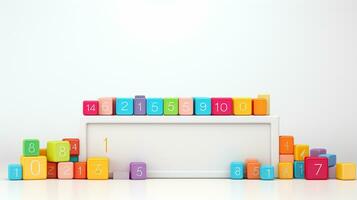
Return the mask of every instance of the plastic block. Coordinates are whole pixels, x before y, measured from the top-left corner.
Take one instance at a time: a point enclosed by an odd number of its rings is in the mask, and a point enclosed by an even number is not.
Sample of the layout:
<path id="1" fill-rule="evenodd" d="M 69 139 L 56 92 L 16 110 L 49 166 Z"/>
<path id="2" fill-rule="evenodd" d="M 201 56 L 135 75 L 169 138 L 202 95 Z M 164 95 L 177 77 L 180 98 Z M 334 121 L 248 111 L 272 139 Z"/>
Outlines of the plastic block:
<path id="1" fill-rule="evenodd" d="M 99 103 L 99 115 L 112 115 L 114 114 L 115 106 L 115 98 L 111 97 L 103 97 L 98 99 Z"/>
<path id="2" fill-rule="evenodd" d="M 270 95 L 268 94 L 260 94 L 256 97 L 258 98 L 262 98 L 266 100 L 267 104 L 267 115 L 271 114 L 270 113 Z"/>
<path id="3" fill-rule="evenodd" d="M 91 180 L 105 180 L 109 178 L 109 159 L 105 157 L 91 157 L 93 158 L 88 158 L 87 163 L 87 178 Z"/>
<path id="4" fill-rule="evenodd" d="M 23 179 L 26 180 L 37 180 L 46 179 L 47 177 L 47 160 L 45 156 L 37 156 L 35 157 L 21 157 L 21 164 L 23 168 Z"/>
<path id="5" fill-rule="evenodd" d="M 194 105 L 195 115 L 211 115 L 211 98 L 205 97 L 195 97 L 194 100 Z"/>
<path id="6" fill-rule="evenodd" d="M 131 162 L 130 165 L 130 179 L 137 180 L 145 180 L 147 177 L 147 170 L 146 163 L 142 162 Z"/>
<path id="7" fill-rule="evenodd" d="M 28 157 L 37 156 L 41 155 L 40 154 L 39 148 L 40 144 L 38 139 L 24 139 L 23 142 L 23 156 Z"/>
<path id="8" fill-rule="evenodd" d="M 22 180 L 22 166 L 19 164 L 9 164 L 8 167 L 8 179 L 11 180 Z"/>
<path id="9" fill-rule="evenodd" d="M 212 115 L 232 115 L 233 113 L 233 102 L 232 98 L 211 98 L 211 111 Z"/>
<path id="10" fill-rule="evenodd" d="M 255 98 L 257 99 L 253 99 L 253 115 L 266 115 L 268 114 L 267 107 L 267 100 L 263 98 Z"/>
<path id="11" fill-rule="evenodd" d="M 324 148 L 311 148 L 310 151 L 310 157 L 319 157 L 320 154 L 326 154 L 327 152 L 328 151 Z"/>
<path id="12" fill-rule="evenodd" d="M 61 162 L 59 163 L 58 164 L 58 179 L 73 179 L 74 175 L 73 172 L 74 171 L 73 168 L 73 162 Z"/>
<path id="13" fill-rule="evenodd" d="M 40 156 L 47 156 L 47 149 L 43 148 L 41 148 L 40 151 Z"/>
<path id="14" fill-rule="evenodd" d="M 233 114 L 236 115 L 252 115 L 252 99 L 250 98 L 233 98 Z"/>
<path id="15" fill-rule="evenodd" d="M 334 167 L 329 167 L 328 171 L 330 172 L 328 173 L 329 175 L 329 179 L 336 179 L 336 166 L 332 166 Z"/>
<path id="16" fill-rule="evenodd" d="M 231 179 L 243 179 L 244 177 L 244 163 L 242 162 L 232 162 L 230 165 L 230 175 Z"/>
<path id="17" fill-rule="evenodd" d="M 70 160 L 68 161 L 73 162 L 78 162 L 79 160 L 79 156 L 70 156 Z"/>
<path id="18" fill-rule="evenodd" d="M 286 163 L 284 162 L 289 162 L 293 163 L 294 161 L 294 155 L 293 154 L 291 155 L 279 155 L 279 162 Z"/>
<path id="19" fill-rule="evenodd" d="M 86 100 L 84 101 L 83 102 L 83 115 L 98 115 L 99 113 L 99 101 L 91 100 Z"/>
<path id="20" fill-rule="evenodd" d="M 294 137 L 292 136 L 288 136 L 284 135 L 286 136 L 279 136 L 279 153 L 282 154 L 294 154 Z"/>
<path id="21" fill-rule="evenodd" d="M 69 161 L 70 157 L 70 145 L 68 141 L 50 141 L 48 142 L 47 143 L 47 158 L 49 162 L 65 162 Z"/>
<path id="22" fill-rule="evenodd" d="M 303 144 L 298 144 L 294 146 L 294 156 L 295 160 L 300 161 L 304 161 L 305 157 L 309 157 L 309 145 Z"/>
<path id="23" fill-rule="evenodd" d="M 324 180 L 328 179 L 328 160 L 327 158 L 319 157 L 306 157 L 304 163 L 305 161 L 305 179 L 310 180 Z"/>
<path id="24" fill-rule="evenodd" d="M 147 98 L 147 115 L 163 115 L 163 99 L 161 98 Z"/>
<path id="25" fill-rule="evenodd" d="M 294 164 L 294 178 L 301 179 L 305 178 L 304 161 L 295 161 Z"/>
<path id="26" fill-rule="evenodd" d="M 274 167 L 271 165 L 263 165 L 262 167 L 261 165 L 260 172 L 260 178 L 263 180 L 274 180 L 275 178 L 274 171 Z"/>
<path id="27" fill-rule="evenodd" d="M 70 145 L 70 155 L 72 156 L 81 154 L 80 153 L 80 140 L 77 138 L 64 138 L 63 141 L 68 141 Z"/>
<path id="28" fill-rule="evenodd" d="M 279 179 L 292 179 L 293 177 L 293 163 L 289 162 L 290 163 L 279 163 L 278 166 L 278 175 Z"/>
<path id="29" fill-rule="evenodd" d="M 319 157 L 326 157 L 328 160 L 328 167 L 332 167 L 336 165 L 336 161 L 337 159 L 335 154 L 320 154 Z"/>
<path id="30" fill-rule="evenodd" d="M 134 111 L 133 102 L 134 102 L 132 98 L 117 98 L 116 101 L 116 115 L 133 115 Z"/>
<path id="31" fill-rule="evenodd" d="M 56 179 L 57 177 L 57 163 L 53 162 L 47 162 L 47 178 L 50 179 Z"/>
<path id="32" fill-rule="evenodd" d="M 178 109 L 179 111 L 178 106 L 179 106 L 178 103 L 178 98 L 164 98 L 164 115 L 178 115 Z"/>
<path id="33" fill-rule="evenodd" d="M 74 179 L 86 179 L 87 177 L 87 163 L 85 162 L 75 162 L 74 165 Z"/>
<path id="34" fill-rule="evenodd" d="M 179 98 L 179 115 L 193 115 L 193 98 L 189 97 L 185 97 L 187 98 Z"/>
<path id="35" fill-rule="evenodd" d="M 336 178 L 340 180 L 355 180 L 356 178 L 356 164 L 354 163 L 337 163 L 336 166 Z"/>
<path id="36" fill-rule="evenodd" d="M 260 163 L 258 162 L 248 162 L 247 164 L 246 162 L 247 178 L 250 179 L 260 179 Z"/>
<path id="37" fill-rule="evenodd" d="M 134 115 L 146 115 L 146 102 L 147 104 L 145 96 L 141 95 L 137 95 L 136 97 L 135 95 L 134 102 Z"/>

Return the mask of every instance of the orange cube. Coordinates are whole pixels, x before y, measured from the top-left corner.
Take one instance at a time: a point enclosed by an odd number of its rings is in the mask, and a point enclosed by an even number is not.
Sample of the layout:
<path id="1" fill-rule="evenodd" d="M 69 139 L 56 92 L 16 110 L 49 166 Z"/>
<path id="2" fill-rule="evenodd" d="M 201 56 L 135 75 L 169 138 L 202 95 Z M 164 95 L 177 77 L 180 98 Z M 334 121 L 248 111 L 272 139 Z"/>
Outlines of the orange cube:
<path id="1" fill-rule="evenodd" d="M 247 179 L 260 179 L 260 163 L 258 162 L 248 162 L 247 164 L 246 162 L 247 175 Z"/>
<path id="2" fill-rule="evenodd" d="M 267 115 L 268 111 L 267 110 L 267 100 L 264 98 L 255 98 L 257 99 L 253 99 L 253 115 Z"/>
<path id="3" fill-rule="evenodd" d="M 294 154 L 294 137 L 292 136 L 280 136 L 279 139 L 279 150 L 280 154 Z"/>
<path id="4" fill-rule="evenodd" d="M 279 162 L 284 163 L 293 163 L 294 161 L 294 154 L 290 154 L 292 155 L 279 155 Z"/>
<path id="5" fill-rule="evenodd" d="M 45 148 L 41 148 L 40 151 L 40 156 L 47 156 L 47 150 Z"/>
<path id="6" fill-rule="evenodd" d="M 74 162 L 74 179 L 86 179 L 87 177 L 87 163 L 85 162 Z"/>

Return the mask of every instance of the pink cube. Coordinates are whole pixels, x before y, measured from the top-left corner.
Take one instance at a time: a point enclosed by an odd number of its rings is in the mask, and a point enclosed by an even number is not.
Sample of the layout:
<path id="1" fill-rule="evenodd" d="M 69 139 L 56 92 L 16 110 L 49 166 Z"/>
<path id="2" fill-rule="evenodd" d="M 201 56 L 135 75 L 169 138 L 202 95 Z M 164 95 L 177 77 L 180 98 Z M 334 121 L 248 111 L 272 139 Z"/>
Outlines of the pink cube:
<path id="1" fill-rule="evenodd" d="M 324 154 L 328 153 L 326 152 L 328 151 L 324 148 L 311 148 L 310 151 L 310 157 L 319 157 L 319 155 Z"/>
<path id="2" fill-rule="evenodd" d="M 103 97 L 98 99 L 99 103 L 99 115 L 112 115 L 114 114 L 115 106 L 115 98 L 111 97 Z"/>
<path id="3" fill-rule="evenodd" d="M 74 170 L 73 165 L 74 167 L 73 162 L 62 162 L 58 163 L 57 172 L 58 170 L 58 179 L 73 179 Z"/>
<path id="4" fill-rule="evenodd" d="M 232 98 L 211 98 L 211 103 L 212 115 L 232 115 L 232 107 L 233 101 L 232 103 Z"/>
<path id="5" fill-rule="evenodd" d="M 279 156 L 279 162 L 280 162 L 284 163 L 289 162 L 293 163 L 294 161 L 294 155 L 286 155 L 284 154 L 283 156 L 283 154 Z"/>
<path id="6" fill-rule="evenodd" d="M 305 168 L 305 179 L 310 180 L 327 180 L 329 176 L 328 163 L 328 159 L 325 157 L 305 157 L 305 162 L 304 160 Z"/>
<path id="7" fill-rule="evenodd" d="M 179 115 L 193 115 L 193 98 L 179 98 Z"/>
<path id="8" fill-rule="evenodd" d="M 86 100 L 84 101 L 83 102 L 83 115 L 98 115 L 98 112 L 99 102 L 94 100 Z"/>

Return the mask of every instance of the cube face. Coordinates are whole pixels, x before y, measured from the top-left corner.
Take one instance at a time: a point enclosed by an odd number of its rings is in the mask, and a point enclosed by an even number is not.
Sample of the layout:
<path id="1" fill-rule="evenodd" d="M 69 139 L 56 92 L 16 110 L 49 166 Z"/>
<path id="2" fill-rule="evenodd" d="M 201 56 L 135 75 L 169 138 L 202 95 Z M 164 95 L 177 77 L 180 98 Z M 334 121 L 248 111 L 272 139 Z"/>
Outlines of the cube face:
<path id="1" fill-rule="evenodd" d="M 304 162 L 305 161 L 295 161 L 294 164 L 294 177 L 298 179 L 303 179 L 305 177 Z"/>
<path id="2" fill-rule="evenodd" d="M 309 145 L 301 144 L 299 144 L 294 146 L 294 156 L 295 160 L 300 161 L 304 161 L 305 157 L 309 157 Z"/>
<path id="3" fill-rule="evenodd" d="M 70 145 L 68 141 L 50 141 L 48 142 L 47 143 L 47 157 L 48 161 L 53 162 L 66 162 L 70 160 Z"/>
<path id="4" fill-rule="evenodd" d="M 68 141 L 70 145 L 70 155 L 72 156 L 79 155 L 80 153 L 80 140 L 77 138 L 66 138 L 62 140 L 64 141 Z"/>
<path id="5" fill-rule="evenodd" d="M 163 99 L 159 98 L 148 98 L 147 101 L 147 115 L 163 115 Z"/>
<path id="6" fill-rule="evenodd" d="M 27 157 L 38 156 L 40 155 L 40 151 L 39 149 L 40 143 L 39 145 L 39 140 L 35 139 L 24 139 L 23 142 L 23 156 Z"/>
<path id="7" fill-rule="evenodd" d="M 278 175 L 279 179 L 292 179 L 293 177 L 293 163 L 289 162 L 290 163 L 279 163 L 278 166 Z"/>
<path id="8" fill-rule="evenodd" d="M 36 157 L 21 157 L 21 163 L 23 167 L 23 179 L 26 180 L 37 180 L 46 179 L 47 177 L 47 160 L 45 156 L 38 156 Z"/>
<path id="9" fill-rule="evenodd" d="M 328 172 L 329 170 L 328 175 L 329 173 L 329 179 L 336 179 L 336 166 L 332 166 L 334 167 L 329 167 Z"/>
<path id="10" fill-rule="evenodd" d="M 90 100 L 86 100 L 84 101 L 83 102 L 83 115 L 98 115 L 99 113 L 99 101 Z"/>
<path id="11" fill-rule="evenodd" d="M 133 162 L 131 163 L 130 164 L 130 179 L 137 180 L 145 180 L 147 176 L 147 170 L 146 163 L 142 162 Z"/>
<path id="12" fill-rule="evenodd" d="M 256 98 L 258 99 L 253 99 L 253 115 L 267 115 L 268 111 L 267 113 L 267 103 L 266 99 L 262 98 Z"/>
<path id="13" fill-rule="evenodd" d="M 324 154 L 328 153 L 326 152 L 328 151 L 324 148 L 311 148 L 310 151 L 310 157 L 319 157 L 319 155 Z"/>
<path id="14" fill-rule="evenodd" d="M 233 111 L 233 103 L 232 98 L 211 98 L 211 111 L 212 115 L 232 115 Z"/>
<path id="15" fill-rule="evenodd" d="M 232 162 L 230 165 L 230 175 L 231 179 L 236 179 L 234 180 L 243 179 L 244 177 L 244 163 L 242 162 Z"/>
<path id="16" fill-rule="evenodd" d="M 73 162 L 78 162 L 79 160 L 79 156 L 70 156 L 70 160 L 68 161 Z"/>
<path id="17" fill-rule="evenodd" d="M 74 179 L 86 179 L 87 177 L 87 163 L 85 162 L 77 162 L 75 163 L 74 164 Z"/>
<path id="18" fill-rule="evenodd" d="M 356 178 L 356 164 L 354 163 L 337 163 L 336 166 L 336 179 L 343 180 L 355 180 Z"/>
<path id="19" fill-rule="evenodd" d="M 233 114 L 236 115 L 251 115 L 252 113 L 252 99 L 250 98 L 233 98 Z"/>
<path id="20" fill-rule="evenodd" d="M 73 179 L 74 176 L 73 171 L 74 171 L 73 168 L 73 163 L 71 162 L 62 162 L 58 163 L 58 179 Z"/>
<path id="21" fill-rule="evenodd" d="M 137 115 L 146 115 L 146 102 L 147 104 L 145 96 L 141 96 L 141 95 L 139 96 L 135 96 L 134 101 L 134 114 Z"/>
<path id="22" fill-rule="evenodd" d="M 22 180 L 22 166 L 19 164 L 9 164 L 8 167 L 8 180 Z"/>
<path id="23" fill-rule="evenodd" d="M 265 165 L 261 167 L 260 170 L 260 178 L 263 180 L 274 180 L 275 178 L 274 171 L 274 167 L 270 165 Z"/>
<path id="24" fill-rule="evenodd" d="M 317 157 L 306 157 L 305 160 L 305 179 L 310 180 L 324 180 L 328 179 L 328 160 L 327 158 Z"/>
<path id="25" fill-rule="evenodd" d="M 179 98 L 179 115 L 193 115 L 193 98 Z"/>
<path id="26" fill-rule="evenodd" d="M 178 115 L 178 98 L 164 98 L 164 115 Z"/>
<path id="27" fill-rule="evenodd" d="M 282 154 L 294 154 L 294 137 L 292 136 L 279 136 L 279 153 Z"/>
<path id="28" fill-rule="evenodd" d="M 105 180 L 109 178 L 109 162 L 108 158 L 104 157 L 96 157 L 92 158 L 88 158 L 87 163 L 87 178 L 91 180 Z"/>
<path id="29" fill-rule="evenodd" d="M 116 114 L 119 115 L 133 115 L 133 99 L 131 98 L 117 98 L 116 101 Z"/>
<path id="30" fill-rule="evenodd" d="M 194 101 L 195 106 L 194 104 L 195 115 L 211 115 L 211 99 L 207 97 L 196 97 L 195 96 Z"/>
<path id="31" fill-rule="evenodd" d="M 113 115 L 114 113 L 114 102 L 115 98 L 111 97 L 103 97 L 98 99 L 99 105 L 99 115 Z"/>
<path id="32" fill-rule="evenodd" d="M 57 177 L 57 163 L 53 162 L 47 162 L 47 178 L 50 179 L 56 179 Z"/>
<path id="33" fill-rule="evenodd" d="M 267 115 L 271 114 L 270 113 L 270 95 L 268 94 L 260 94 L 256 97 L 260 99 L 261 99 L 261 98 L 266 100 L 267 104 Z"/>
<path id="34" fill-rule="evenodd" d="M 260 163 L 258 162 L 248 162 L 247 164 L 246 162 L 247 174 L 247 179 L 259 179 L 260 177 Z"/>
<path id="35" fill-rule="evenodd" d="M 47 156 L 47 149 L 41 148 L 40 151 L 40 156 Z"/>
<path id="36" fill-rule="evenodd" d="M 280 162 L 284 163 L 289 162 L 293 163 L 294 161 L 294 155 L 293 154 L 291 155 L 279 155 L 279 162 Z"/>
<path id="37" fill-rule="evenodd" d="M 319 157 L 324 157 L 328 159 L 328 167 L 334 167 L 336 165 L 336 161 L 337 159 L 335 154 L 320 154 Z"/>

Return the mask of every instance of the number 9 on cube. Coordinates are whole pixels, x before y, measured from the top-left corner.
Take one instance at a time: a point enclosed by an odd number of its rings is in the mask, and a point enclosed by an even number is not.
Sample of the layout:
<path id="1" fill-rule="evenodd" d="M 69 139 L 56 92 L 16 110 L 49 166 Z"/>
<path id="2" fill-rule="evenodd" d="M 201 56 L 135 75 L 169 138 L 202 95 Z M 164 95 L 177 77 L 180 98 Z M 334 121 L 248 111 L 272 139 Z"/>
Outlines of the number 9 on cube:
<path id="1" fill-rule="evenodd" d="M 211 115 L 211 99 L 207 97 L 195 97 L 194 99 L 194 103 L 195 115 Z"/>

